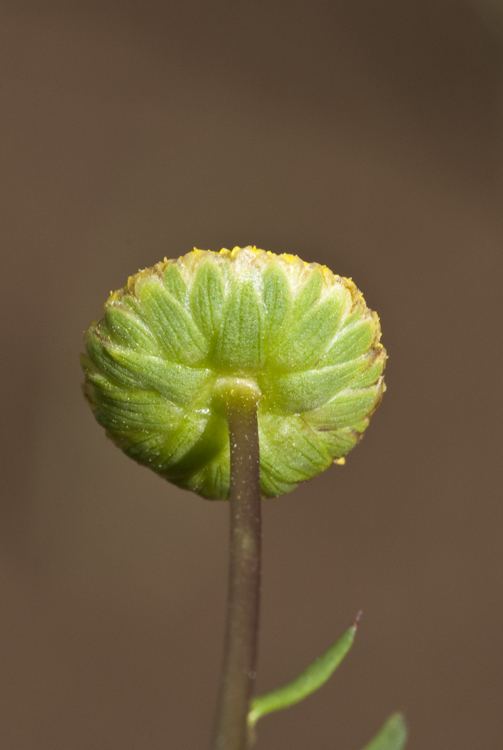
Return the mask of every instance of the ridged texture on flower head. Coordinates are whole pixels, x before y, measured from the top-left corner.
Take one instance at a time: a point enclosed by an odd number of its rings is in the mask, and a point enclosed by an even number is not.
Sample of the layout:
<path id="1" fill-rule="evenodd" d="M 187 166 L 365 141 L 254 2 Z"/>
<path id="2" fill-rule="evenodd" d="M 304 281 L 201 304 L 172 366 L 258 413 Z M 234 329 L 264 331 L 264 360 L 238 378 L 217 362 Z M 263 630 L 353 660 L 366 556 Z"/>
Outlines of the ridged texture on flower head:
<path id="1" fill-rule="evenodd" d="M 384 391 L 382 375 L 386 354 L 380 342 L 380 323 L 351 280 L 337 276 L 324 266 L 306 263 L 296 256 L 275 254 L 249 247 L 215 252 L 196 250 L 176 260 L 166 260 L 129 278 L 126 288 L 113 293 L 105 305 L 105 317 L 86 333 L 87 355 L 83 355 L 85 394 L 99 423 L 126 454 L 178 485 L 210 498 L 228 498 L 230 465 L 229 440 L 224 401 L 234 384 L 247 383 L 260 397 L 258 408 L 261 483 L 264 496 L 279 496 L 341 459 L 359 440 Z"/>

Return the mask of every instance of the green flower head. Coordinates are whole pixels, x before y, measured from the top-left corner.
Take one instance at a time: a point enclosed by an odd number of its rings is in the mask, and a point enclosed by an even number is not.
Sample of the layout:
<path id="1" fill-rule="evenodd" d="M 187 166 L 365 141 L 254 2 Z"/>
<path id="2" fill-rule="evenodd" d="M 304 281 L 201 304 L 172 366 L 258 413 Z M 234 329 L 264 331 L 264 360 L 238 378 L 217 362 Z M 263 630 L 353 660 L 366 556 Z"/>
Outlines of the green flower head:
<path id="1" fill-rule="evenodd" d="M 228 498 L 230 470 L 229 436 L 225 408 L 226 398 L 236 390 L 245 391 L 258 402 L 261 488 L 264 496 L 279 496 L 328 467 L 333 462 L 343 463 L 345 454 L 358 442 L 382 396 L 386 353 L 380 342 L 380 326 L 377 314 L 369 310 L 354 283 L 315 263 L 308 264 L 298 258 L 248 247 L 216 252 L 196 250 L 175 260 L 166 260 L 129 278 L 126 288 L 113 292 L 105 305 L 105 318 L 91 326 L 86 335 L 87 354 L 81 358 L 85 375 L 84 392 L 98 422 L 106 429 L 108 435 L 126 454 L 177 485 L 209 498 Z"/>

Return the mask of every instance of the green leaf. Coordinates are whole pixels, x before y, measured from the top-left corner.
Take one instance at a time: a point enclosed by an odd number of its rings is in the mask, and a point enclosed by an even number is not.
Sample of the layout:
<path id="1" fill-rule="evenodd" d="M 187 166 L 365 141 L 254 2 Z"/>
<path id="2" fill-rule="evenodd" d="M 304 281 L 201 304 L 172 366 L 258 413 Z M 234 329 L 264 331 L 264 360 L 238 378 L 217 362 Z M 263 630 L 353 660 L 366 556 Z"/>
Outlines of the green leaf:
<path id="1" fill-rule="evenodd" d="M 272 413 L 263 413 L 259 412 L 259 438 L 261 449 L 260 459 L 262 488 L 265 492 L 273 495 L 277 492 L 282 493 L 294 488 L 299 482 L 304 481 L 328 467 L 331 462 L 331 458 L 322 447 L 318 438 L 301 417 L 297 415 L 288 416 L 280 420 Z"/>
<path id="2" fill-rule="evenodd" d="M 187 286 L 180 269 L 176 263 L 167 265 L 163 275 L 165 285 L 167 289 L 176 300 L 181 304 L 185 304 L 187 297 Z"/>
<path id="3" fill-rule="evenodd" d="M 287 277 L 282 268 L 275 265 L 265 269 L 263 276 L 263 298 L 266 314 L 266 326 L 265 331 L 266 345 L 268 353 L 272 342 L 273 346 L 278 336 L 278 332 L 291 313 L 293 303 L 292 294 Z"/>
<path id="4" fill-rule="evenodd" d="M 324 654 L 319 658 L 290 683 L 274 691 L 253 699 L 248 717 L 248 723 L 251 731 L 260 718 L 274 711 L 286 708 L 304 699 L 323 685 L 329 678 L 342 661 L 352 646 L 356 631 L 356 625 L 354 625 Z"/>
<path id="5" fill-rule="evenodd" d="M 147 389 L 152 389 L 161 394 L 174 403 L 181 405 L 192 404 L 212 383 L 212 374 L 210 370 L 192 368 L 170 362 L 162 358 L 143 355 L 135 351 L 116 346 L 108 346 L 106 352 L 110 362 L 133 376 L 138 373 L 137 385 Z"/>
<path id="6" fill-rule="evenodd" d="M 157 356 L 161 355 L 160 347 L 159 343 L 146 324 L 137 316 L 122 306 L 115 304 L 108 307 L 106 311 L 106 323 L 112 339 L 120 345 L 140 350 L 150 355 Z"/>
<path id="7" fill-rule="evenodd" d="M 323 274 L 320 266 L 311 265 L 311 272 L 303 277 L 305 279 L 297 292 L 294 304 L 294 318 L 302 318 L 305 313 L 317 302 L 321 294 L 323 287 Z"/>
<path id="8" fill-rule="evenodd" d="M 403 716 L 399 713 L 394 713 L 387 721 L 380 731 L 363 750 L 403 750 L 407 737 L 407 727 Z"/>
<path id="9" fill-rule="evenodd" d="M 370 316 L 365 319 L 351 326 L 344 328 L 337 337 L 333 345 L 318 364 L 322 367 L 344 363 L 360 356 L 369 350 L 376 335 L 377 326 L 375 320 Z"/>
<path id="10" fill-rule="evenodd" d="M 372 412 L 382 393 L 382 386 L 378 385 L 368 388 L 354 391 L 344 390 L 326 404 L 305 414 L 305 418 L 309 425 L 322 430 L 332 430 L 354 425 L 359 422 Z"/>
<path id="11" fill-rule="evenodd" d="M 190 313 L 170 294 L 163 288 L 159 280 L 154 277 L 141 279 L 141 283 L 136 284 L 136 289 L 143 307 L 149 327 L 162 345 L 168 358 L 186 365 L 198 365 L 208 352 L 208 342 L 199 330 Z"/>
<path id="12" fill-rule="evenodd" d="M 337 394 L 368 369 L 368 363 L 364 357 L 340 365 L 325 368 L 285 374 L 270 379 L 264 378 L 260 382 L 266 397 L 270 398 L 274 408 L 289 413 L 301 413 L 312 410 L 326 404 Z"/>
<path id="13" fill-rule="evenodd" d="M 314 307 L 303 313 L 302 317 L 295 317 L 295 310 L 291 329 L 284 330 L 284 335 L 279 338 L 280 343 L 277 351 L 274 355 L 275 366 L 287 371 L 304 370 L 312 366 L 324 353 L 335 336 L 343 313 L 344 303 L 344 297 L 333 294 L 325 298 Z M 337 362 L 327 362 L 327 364 L 340 364 Z M 343 361 L 349 361 L 349 357 Z"/>
<path id="14" fill-rule="evenodd" d="M 242 371 L 253 370 L 261 366 L 263 357 L 263 321 L 262 304 L 258 297 L 253 280 L 246 278 L 242 283 L 238 281 L 232 286 L 224 307 L 222 317 L 223 321 L 218 334 L 216 347 L 213 357 L 213 364 L 224 369 Z"/>
<path id="15" fill-rule="evenodd" d="M 368 420 L 354 427 L 320 431 L 318 434 L 320 443 L 324 448 L 333 460 L 338 461 L 354 448 L 368 424 Z"/>
<path id="16" fill-rule="evenodd" d="M 219 330 L 223 306 L 225 298 L 224 280 L 220 267 L 216 264 L 207 261 L 200 264 L 196 270 L 191 292 L 191 311 L 197 324 L 206 337 L 212 340 Z"/>

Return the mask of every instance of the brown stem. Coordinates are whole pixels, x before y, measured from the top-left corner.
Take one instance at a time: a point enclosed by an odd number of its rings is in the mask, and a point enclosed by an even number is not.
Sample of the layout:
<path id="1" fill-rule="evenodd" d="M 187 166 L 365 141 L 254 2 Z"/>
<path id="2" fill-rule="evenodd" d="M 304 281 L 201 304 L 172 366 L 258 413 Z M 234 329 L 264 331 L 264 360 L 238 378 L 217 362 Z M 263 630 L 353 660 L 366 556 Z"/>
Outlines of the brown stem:
<path id="1" fill-rule="evenodd" d="M 256 399 L 244 394 L 235 396 L 227 402 L 227 417 L 229 428 L 231 463 L 230 504 L 230 559 L 227 619 L 223 667 L 212 750 L 246 750 L 248 745 L 247 734 L 247 719 L 256 669 L 259 606 L 261 535 L 261 496 L 259 466 L 259 449 Z"/>

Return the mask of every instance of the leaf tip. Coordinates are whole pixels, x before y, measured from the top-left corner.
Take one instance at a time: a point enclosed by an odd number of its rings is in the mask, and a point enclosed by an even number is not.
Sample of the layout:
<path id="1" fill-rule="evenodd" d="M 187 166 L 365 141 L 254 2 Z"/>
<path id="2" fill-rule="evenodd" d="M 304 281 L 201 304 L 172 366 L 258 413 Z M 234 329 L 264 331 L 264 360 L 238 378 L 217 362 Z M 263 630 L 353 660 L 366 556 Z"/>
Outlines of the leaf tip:
<path id="1" fill-rule="evenodd" d="M 389 717 L 380 731 L 369 744 L 365 746 L 364 750 L 402 750 L 404 749 L 408 734 L 406 722 L 403 714 L 398 711 Z"/>

